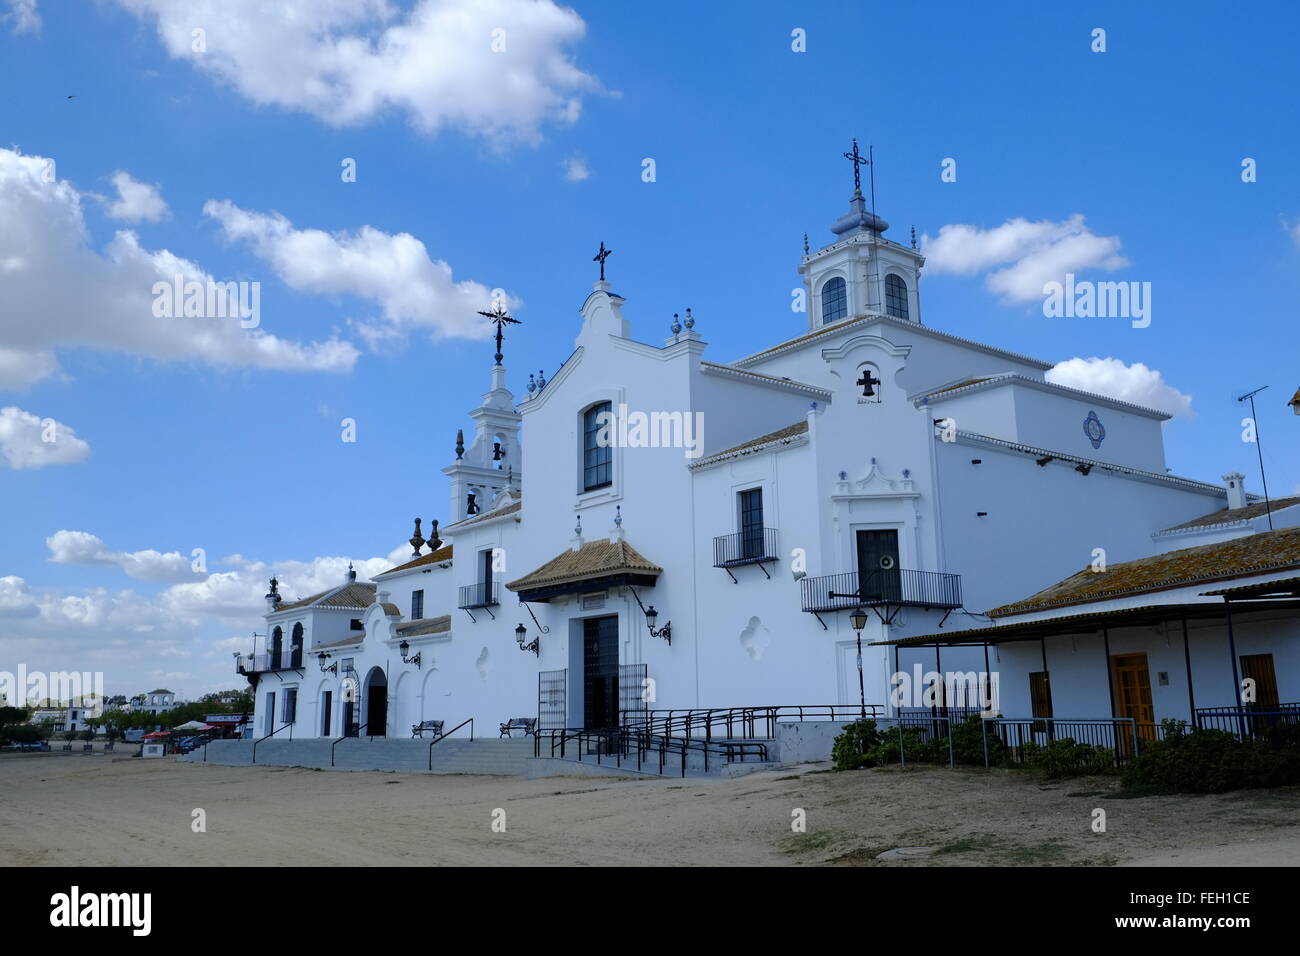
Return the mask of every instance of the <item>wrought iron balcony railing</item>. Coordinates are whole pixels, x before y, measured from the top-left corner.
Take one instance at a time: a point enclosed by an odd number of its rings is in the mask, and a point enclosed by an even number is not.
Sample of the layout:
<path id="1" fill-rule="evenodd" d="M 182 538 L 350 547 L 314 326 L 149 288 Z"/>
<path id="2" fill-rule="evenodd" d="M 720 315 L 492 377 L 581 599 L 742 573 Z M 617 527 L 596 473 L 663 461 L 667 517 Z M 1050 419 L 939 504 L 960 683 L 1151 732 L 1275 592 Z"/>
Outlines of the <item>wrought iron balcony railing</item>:
<path id="1" fill-rule="evenodd" d="M 808 612 L 830 611 L 882 605 L 953 609 L 962 606 L 960 576 L 956 574 L 895 568 L 874 570 L 866 573 L 852 572 L 802 579 L 801 584 L 802 610 Z"/>
<path id="2" fill-rule="evenodd" d="M 289 648 L 284 648 L 277 652 L 258 653 L 241 656 L 236 663 L 236 672 L 242 674 L 260 673 L 282 670 L 299 669 L 303 667 L 303 649 L 300 644 Z"/>
<path id="3" fill-rule="evenodd" d="M 459 588 L 458 609 L 475 609 L 495 606 L 499 604 L 499 582 L 493 581 L 463 586 Z"/>
<path id="4" fill-rule="evenodd" d="M 744 565 L 778 560 L 777 529 L 762 528 L 714 537 L 714 568 L 728 568 Z"/>

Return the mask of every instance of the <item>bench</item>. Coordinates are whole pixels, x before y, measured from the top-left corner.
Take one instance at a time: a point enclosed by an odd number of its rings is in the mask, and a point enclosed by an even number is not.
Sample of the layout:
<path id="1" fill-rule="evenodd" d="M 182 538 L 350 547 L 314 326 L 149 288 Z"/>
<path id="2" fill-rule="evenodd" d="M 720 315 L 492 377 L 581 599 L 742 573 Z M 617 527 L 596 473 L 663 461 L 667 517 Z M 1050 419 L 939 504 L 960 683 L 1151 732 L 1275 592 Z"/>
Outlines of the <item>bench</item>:
<path id="1" fill-rule="evenodd" d="M 426 720 L 412 726 L 412 738 L 423 738 L 424 731 L 430 732 L 434 738 L 440 738 L 443 734 L 444 720 Z"/>
<path id="2" fill-rule="evenodd" d="M 82 752 L 89 753 L 93 752 L 93 744 L 89 742 L 83 744 Z"/>
<path id="3" fill-rule="evenodd" d="M 70 742 L 64 744 L 62 748 L 62 752 L 72 752 L 73 748 L 72 744 Z"/>
<path id="4" fill-rule="evenodd" d="M 533 717 L 515 717 L 500 725 L 500 737 L 512 737 L 512 730 L 519 729 L 523 730 L 525 737 L 531 735 L 536 736 L 536 726 L 537 718 Z"/>
<path id="5" fill-rule="evenodd" d="M 103 748 L 104 752 L 112 752 L 114 749 L 114 742 L 110 741 L 105 744 Z"/>

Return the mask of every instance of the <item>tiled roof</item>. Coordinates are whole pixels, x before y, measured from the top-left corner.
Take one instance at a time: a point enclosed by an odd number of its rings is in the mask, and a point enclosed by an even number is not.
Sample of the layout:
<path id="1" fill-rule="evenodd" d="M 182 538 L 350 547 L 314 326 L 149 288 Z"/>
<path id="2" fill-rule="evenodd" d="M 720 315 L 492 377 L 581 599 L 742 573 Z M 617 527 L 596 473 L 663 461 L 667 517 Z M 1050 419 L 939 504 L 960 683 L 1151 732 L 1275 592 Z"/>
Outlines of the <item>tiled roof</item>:
<path id="1" fill-rule="evenodd" d="M 1065 606 L 1095 602 L 1128 595 L 1169 589 L 1196 583 L 1230 579 L 1249 574 L 1300 566 L 1300 528 L 1289 528 L 1239 538 L 1226 542 L 1198 546 L 1108 566 L 1103 572 L 1087 568 L 1021 601 L 1001 606 L 988 612 L 990 617 L 1001 617 Z"/>
<path id="2" fill-rule="evenodd" d="M 766 445 L 789 441 L 808 432 L 808 422 L 804 420 L 750 440 L 733 447 L 711 454 L 697 462 L 692 462 L 691 467 L 697 467 L 701 465 L 711 463 L 730 456 L 739 455 L 754 451 Z"/>
<path id="3" fill-rule="evenodd" d="M 453 545 L 446 545 L 437 550 L 414 559 L 381 573 L 378 577 L 427 565 L 452 560 Z"/>
<path id="4" fill-rule="evenodd" d="M 442 616 L 414 621 L 399 625 L 396 630 L 399 635 L 407 637 L 450 632 L 451 627 L 451 615 L 443 615 Z"/>
<path id="5" fill-rule="evenodd" d="M 172 694 L 173 692 L 167 689 L 160 688 L 147 692 L 150 694 Z"/>
<path id="6" fill-rule="evenodd" d="M 336 608 L 355 608 L 364 609 L 374 602 L 376 585 L 368 582 L 364 583 L 353 583 L 321 592 L 296 602 L 277 605 L 271 613 L 313 606 Z"/>
<path id="7" fill-rule="evenodd" d="M 1230 596 L 1245 597 L 1265 595 L 1300 594 L 1300 576 L 1269 581 L 1203 592 L 1204 596 Z"/>
<path id="8" fill-rule="evenodd" d="M 1168 532 L 1193 528 L 1238 522 L 1265 515 L 1268 510 L 1274 512 L 1300 504 L 1300 496 L 1295 496 L 1273 500 L 1267 504 L 1262 500 L 1250 503 L 1241 508 L 1220 510 L 1165 529 Z"/>
<path id="9" fill-rule="evenodd" d="M 982 377 L 963 380 L 956 383 L 939 388 L 927 393 L 927 396 L 931 396 L 946 392 L 955 390 L 982 383 L 989 380 L 989 377 Z"/>
<path id="10" fill-rule="evenodd" d="M 578 550 L 567 550 L 527 575 L 507 584 L 509 591 L 519 591 L 570 583 L 627 572 L 660 575 L 663 569 L 649 561 L 624 540 L 613 541 L 603 538 L 583 544 Z"/>
<path id="11" fill-rule="evenodd" d="M 338 647 L 353 644 L 358 644 L 362 642 L 365 635 L 361 632 L 355 632 L 347 637 L 330 642 L 313 645 L 309 652 L 313 653 L 321 649 Z"/>

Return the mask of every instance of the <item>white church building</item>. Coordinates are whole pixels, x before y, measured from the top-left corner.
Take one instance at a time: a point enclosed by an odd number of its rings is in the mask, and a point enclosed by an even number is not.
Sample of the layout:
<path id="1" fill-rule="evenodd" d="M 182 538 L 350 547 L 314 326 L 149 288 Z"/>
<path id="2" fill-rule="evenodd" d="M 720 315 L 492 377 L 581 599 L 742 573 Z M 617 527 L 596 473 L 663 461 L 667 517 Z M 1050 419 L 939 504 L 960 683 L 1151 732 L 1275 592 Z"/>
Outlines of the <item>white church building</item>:
<path id="1" fill-rule="evenodd" d="M 255 687 L 257 736 L 293 725 L 293 738 L 359 734 L 407 737 L 424 721 L 442 721 L 448 731 L 472 717 L 481 733 L 515 717 L 537 718 L 541 729 L 611 727 L 635 711 L 778 705 L 888 704 L 890 675 L 934 658 L 934 647 L 880 643 L 986 625 L 984 611 L 1014 602 L 1086 568 L 1100 548 L 1116 563 L 1160 553 L 1160 533 L 1246 501 L 1243 491 L 1167 473 L 1160 411 L 1046 382 L 1052 363 L 942 331 L 942 319 L 923 325 L 920 280 L 925 259 L 915 246 L 894 242 L 856 189 L 848 212 L 832 224 L 830 244 L 806 251 L 796 266 L 808 304 L 787 339 L 730 360 L 708 354 L 708 326 L 731 317 L 686 315 L 667 328 L 638 314 L 603 271 L 577 312 L 573 351 L 550 379 L 512 380 L 498 350 L 481 397 L 448 450 L 445 503 L 411 502 L 437 515 L 426 540 L 417 524 L 410 560 L 365 582 L 350 579 L 303 600 L 284 600 L 272 580 L 264 637 L 236 665 Z M 983 645 L 944 648 L 944 668 L 983 670 Z M 867 608 L 861 692 L 851 611 Z"/>

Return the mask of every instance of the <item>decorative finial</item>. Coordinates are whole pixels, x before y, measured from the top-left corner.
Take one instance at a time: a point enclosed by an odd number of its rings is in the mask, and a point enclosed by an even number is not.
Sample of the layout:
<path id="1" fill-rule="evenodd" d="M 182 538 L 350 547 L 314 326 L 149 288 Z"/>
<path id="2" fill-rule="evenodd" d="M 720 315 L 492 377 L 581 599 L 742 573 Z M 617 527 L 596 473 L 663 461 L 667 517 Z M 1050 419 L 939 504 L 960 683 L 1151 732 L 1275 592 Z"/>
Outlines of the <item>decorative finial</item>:
<path id="1" fill-rule="evenodd" d="M 621 528 L 622 524 L 621 509 L 621 505 L 616 505 L 616 516 L 614 522 L 615 526 Z"/>
<path id="2" fill-rule="evenodd" d="M 844 152 L 843 157 L 850 160 L 853 164 L 855 191 L 855 195 L 861 193 L 861 179 L 860 175 L 862 166 L 869 165 L 870 161 L 861 157 L 855 136 L 852 141 L 852 153 Z"/>
<path id="3" fill-rule="evenodd" d="M 430 533 L 427 543 L 431 554 L 441 547 L 442 542 L 439 535 L 439 523 L 436 518 L 431 522 Z"/>
<path id="4" fill-rule="evenodd" d="M 412 557 L 418 557 L 421 548 L 425 542 L 421 532 L 421 519 L 417 516 L 414 520 L 414 535 L 408 540 L 413 549 Z"/>
<path id="5" fill-rule="evenodd" d="M 580 537 L 582 535 L 581 518 L 580 513 L 577 518 L 575 529 L 575 535 Z"/>
<path id="6" fill-rule="evenodd" d="M 544 371 L 539 370 L 538 376 L 537 385 L 539 391 L 543 389 L 547 383 L 544 375 Z"/>
<path id="7" fill-rule="evenodd" d="M 916 234 L 916 230 L 914 225 L 912 225 L 911 230 L 911 248 L 916 249 L 917 247 Z"/>
<path id="8" fill-rule="evenodd" d="M 677 313 L 673 313 L 673 321 L 670 327 L 672 332 L 674 335 L 678 334 L 683 330 Z"/>
<path id="9" fill-rule="evenodd" d="M 684 326 L 688 331 L 692 330 L 695 324 L 695 321 L 693 317 L 691 307 L 686 307 L 686 317 L 684 321 Z"/>
<path id="10" fill-rule="evenodd" d="M 605 281 L 605 261 L 613 250 L 606 249 L 602 239 L 598 253 L 594 256 L 592 261 L 597 261 L 600 265 L 600 281 Z"/>
<path id="11" fill-rule="evenodd" d="M 457 433 L 456 446 L 455 450 L 457 460 L 463 459 L 464 445 L 464 441 L 463 430 L 458 429 Z"/>
<path id="12" fill-rule="evenodd" d="M 350 584 L 356 581 L 356 573 L 353 566 L 352 562 L 350 560 L 348 567 L 348 572 L 347 579 Z"/>
<path id="13" fill-rule="evenodd" d="M 534 375 L 530 373 L 529 382 L 527 386 L 527 391 L 532 394 L 536 391 L 537 387 Z"/>
<path id="14" fill-rule="evenodd" d="M 265 597 L 272 605 L 278 605 L 281 601 L 281 596 L 278 590 L 278 580 L 273 576 L 270 580 L 270 585 L 269 590 Z"/>
<path id="15" fill-rule="evenodd" d="M 498 299 L 491 312 L 480 311 L 477 313 L 495 324 L 496 328 L 495 339 L 496 343 L 495 364 L 501 365 L 503 357 L 502 351 L 503 327 L 507 324 L 521 324 L 520 321 L 508 315 L 502 304 Z"/>
<path id="16" fill-rule="evenodd" d="M 810 249 L 808 235 L 806 232 L 803 235 L 803 252 L 805 256 L 810 253 Z"/>

